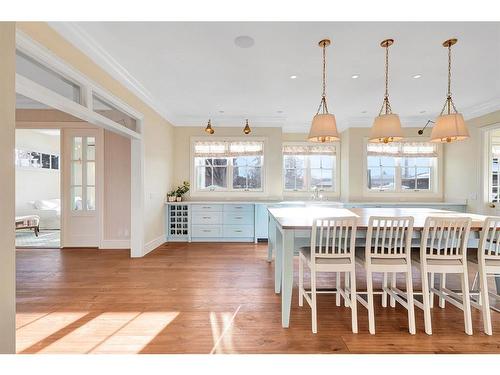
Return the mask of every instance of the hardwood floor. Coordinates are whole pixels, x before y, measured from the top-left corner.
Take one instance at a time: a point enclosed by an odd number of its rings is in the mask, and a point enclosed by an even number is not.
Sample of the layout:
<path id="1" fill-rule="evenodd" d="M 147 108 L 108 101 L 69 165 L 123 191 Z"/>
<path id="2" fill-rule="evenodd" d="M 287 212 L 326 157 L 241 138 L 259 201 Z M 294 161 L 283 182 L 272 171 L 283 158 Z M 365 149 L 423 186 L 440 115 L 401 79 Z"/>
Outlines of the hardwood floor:
<path id="1" fill-rule="evenodd" d="M 380 306 L 380 298 L 376 298 L 376 336 L 368 334 L 367 311 L 358 303 L 359 334 L 351 334 L 350 309 L 336 306 L 334 295 L 320 295 L 318 299 L 318 334 L 311 333 L 311 318 L 309 306 L 299 307 L 296 287 L 293 296 L 290 329 L 281 328 L 280 297 L 274 293 L 274 264 L 266 261 L 267 244 L 194 244 L 177 243 L 162 246 L 142 259 L 129 259 L 128 251 L 83 249 L 51 250 L 17 250 L 17 352 L 22 353 L 463 353 L 500 353 L 500 314 L 492 312 L 494 336 L 486 336 L 483 332 L 480 311 L 473 310 L 474 336 L 464 334 L 463 313 L 448 303 L 444 310 L 435 305 L 432 315 L 434 336 L 427 336 L 423 330 L 422 310 L 416 309 L 417 335 L 408 334 L 406 310 L 400 306 L 385 309 Z M 336 281 L 329 276 L 320 279 L 319 287 L 333 287 Z M 364 288 L 364 279 L 359 272 L 358 288 Z M 415 288 L 420 288 L 418 273 L 415 269 Z M 380 286 L 380 279 L 374 286 Z"/>

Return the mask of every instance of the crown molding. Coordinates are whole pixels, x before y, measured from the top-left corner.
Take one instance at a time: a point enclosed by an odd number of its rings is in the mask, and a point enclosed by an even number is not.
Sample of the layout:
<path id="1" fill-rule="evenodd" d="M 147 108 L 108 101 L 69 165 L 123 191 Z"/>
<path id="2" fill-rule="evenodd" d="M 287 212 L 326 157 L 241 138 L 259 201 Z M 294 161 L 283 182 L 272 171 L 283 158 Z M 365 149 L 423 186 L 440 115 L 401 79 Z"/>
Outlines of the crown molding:
<path id="1" fill-rule="evenodd" d="M 480 104 L 466 108 L 463 112 L 465 119 L 468 120 L 478 117 L 500 110 L 500 98 L 493 98 L 481 104 Z"/>
<path id="2" fill-rule="evenodd" d="M 156 112 L 165 120 L 173 125 L 172 121 L 176 120 L 174 116 L 163 108 L 154 98 L 152 94 L 124 67 L 115 59 L 96 41 L 84 30 L 74 22 L 48 22 L 48 25 L 64 38 L 82 52 L 135 95 Z"/>

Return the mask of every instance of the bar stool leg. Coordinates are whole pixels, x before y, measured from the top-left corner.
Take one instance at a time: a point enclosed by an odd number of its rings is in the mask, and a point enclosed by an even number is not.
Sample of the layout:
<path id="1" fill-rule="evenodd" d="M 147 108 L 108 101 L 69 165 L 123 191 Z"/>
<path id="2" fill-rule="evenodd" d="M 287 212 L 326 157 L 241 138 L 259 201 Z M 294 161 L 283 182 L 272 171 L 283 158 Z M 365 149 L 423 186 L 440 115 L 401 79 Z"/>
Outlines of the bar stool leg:
<path id="1" fill-rule="evenodd" d="M 467 272 L 467 267 L 464 267 L 464 271 L 461 275 L 461 279 L 463 296 L 463 307 L 465 326 L 465 330 L 466 334 L 471 335 L 473 334 L 472 323 L 471 310 L 470 299 L 468 279 Z"/>
<path id="2" fill-rule="evenodd" d="M 430 300 L 429 291 L 429 277 L 425 267 L 422 263 L 421 275 L 422 285 L 422 297 L 423 301 L 424 313 L 425 331 L 428 335 L 432 335 L 432 327 L 430 309 L 430 305 L 429 298 Z"/>
<path id="3" fill-rule="evenodd" d="M 340 295 L 341 281 L 340 272 L 336 272 L 336 306 L 341 306 L 341 293 Z"/>
<path id="4" fill-rule="evenodd" d="M 408 312 L 409 330 L 410 334 L 415 334 L 416 332 L 415 318 L 414 301 L 413 291 L 412 270 L 410 265 L 409 269 L 406 274 L 406 282 L 407 296 Z"/>
<path id="5" fill-rule="evenodd" d="M 369 330 L 370 334 L 375 334 L 375 329 L 374 310 L 373 291 L 373 287 L 372 272 L 368 271 L 367 272 L 367 296 L 368 310 L 369 326 Z"/>
<path id="6" fill-rule="evenodd" d="M 434 274 L 435 273 L 431 272 L 429 278 L 430 276 L 429 289 L 430 295 L 429 300 L 430 308 L 432 309 L 434 306 L 434 294 L 431 289 L 435 287 L 435 279 Z"/>
<path id="7" fill-rule="evenodd" d="M 440 276 L 440 288 L 442 292 L 445 287 L 446 287 L 446 275 L 445 273 L 441 273 Z M 445 299 L 441 297 L 439 299 L 439 307 L 441 308 L 445 308 Z"/>
<path id="8" fill-rule="evenodd" d="M 396 288 L 396 278 L 397 274 L 396 273 L 392 273 L 391 282 L 391 288 Z M 396 300 L 391 295 L 390 300 L 390 306 L 394 308 L 396 305 Z"/>
<path id="9" fill-rule="evenodd" d="M 383 281 L 382 285 L 383 289 L 382 294 L 382 307 L 387 307 L 387 298 L 388 294 L 387 293 L 385 290 L 387 288 L 388 284 L 388 277 L 387 273 L 384 272 L 383 275 Z"/>
<path id="10" fill-rule="evenodd" d="M 345 272 L 344 275 L 344 292 L 347 293 L 347 289 L 350 287 L 350 283 L 349 278 L 350 272 Z M 346 298 L 344 298 L 344 306 L 347 307 L 349 306 L 348 302 Z"/>
<path id="11" fill-rule="evenodd" d="M 351 291 L 350 295 L 351 303 L 352 327 L 352 332 L 354 333 L 358 333 L 357 309 L 356 285 L 356 275 L 354 270 L 350 272 L 350 287 Z"/>
<path id="12" fill-rule="evenodd" d="M 313 333 L 317 333 L 317 311 L 316 290 L 316 274 L 315 270 L 311 269 L 311 295 L 312 307 L 311 305 L 312 313 L 312 329 Z"/>
<path id="13" fill-rule="evenodd" d="M 304 274 L 303 263 L 302 255 L 299 255 L 299 306 L 302 307 L 303 305 L 303 294 L 304 290 L 303 283 Z"/>
<path id="14" fill-rule="evenodd" d="M 492 335 L 491 314 L 489 302 L 488 288 L 487 281 L 487 277 L 486 273 L 484 269 L 484 265 L 479 262 L 479 274 L 480 286 L 481 306 L 482 314 L 483 318 L 484 330 L 487 335 Z"/>

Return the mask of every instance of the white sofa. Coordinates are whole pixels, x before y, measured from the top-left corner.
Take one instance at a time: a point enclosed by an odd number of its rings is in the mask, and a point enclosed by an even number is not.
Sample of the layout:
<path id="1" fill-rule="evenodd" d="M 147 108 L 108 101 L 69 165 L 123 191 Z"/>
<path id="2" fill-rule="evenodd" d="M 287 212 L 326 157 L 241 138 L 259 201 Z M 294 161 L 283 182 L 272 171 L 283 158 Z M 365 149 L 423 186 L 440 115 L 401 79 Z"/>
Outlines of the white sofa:
<path id="1" fill-rule="evenodd" d="M 49 229 L 56 230 L 60 229 L 61 205 L 60 198 L 54 199 L 47 199 L 25 202 L 27 203 L 16 209 L 16 216 L 36 215 L 40 217 L 40 229 Z"/>

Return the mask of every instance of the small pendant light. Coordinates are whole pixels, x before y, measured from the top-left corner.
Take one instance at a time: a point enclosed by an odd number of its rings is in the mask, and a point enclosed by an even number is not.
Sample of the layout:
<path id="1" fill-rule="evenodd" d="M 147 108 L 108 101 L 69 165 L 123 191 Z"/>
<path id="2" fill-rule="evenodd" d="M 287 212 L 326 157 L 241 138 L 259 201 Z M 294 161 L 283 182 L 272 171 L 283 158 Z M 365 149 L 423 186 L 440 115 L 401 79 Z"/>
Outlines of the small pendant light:
<path id="1" fill-rule="evenodd" d="M 334 115 L 329 113 L 328 110 L 326 98 L 326 47 L 330 45 L 332 42 L 328 39 L 324 39 L 317 44 L 323 49 L 323 74 L 322 78 L 323 84 L 322 98 L 317 113 L 313 118 L 308 138 L 309 141 L 314 142 L 331 142 L 340 140 L 336 125 L 336 120 Z"/>
<path id="2" fill-rule="evenodd" d="M 446 100 L 441 112 L 436 121 L 436 123 L 431 132 L 431 142 L 442 143 L 449 143 L 462 140 L 469 138 L 469 134 L 463 116 L 457 110 L 452 99 L 451 88 L 451 46 L 457 43 L 457 39 L 450 39 L 442 43 L 444 47 L 448 48 L 448 90 Z"/>
<path id="3" fill-rule="evenodd" d="M 246 119 L 246 124 L 243 130 L 244 134 L 247 135 L 251 133 L 251 128 L 250 128 L 248 123 L 248 119 Z"/>
<path id="4" fill-rule="evenodd" d="M 208 123 L 205 129 L 205 132 L 209 134 L 210 135 L 214 134 L 215 132 L 211 125 L 211 121 L 209 118 Z"/>
<path id="5" fill-rule="evenodd" d="M 376 117 L 372 126 L 369 142 L 376 143 L 387 143 L 401 140 L 403 136 L 401 128 L 401 123 L 398 115 L 393 113 L 391 107 L 389 100 L 388 87 L 389 59 L 389 47 L 394 43 L 394 39 L 387 39 L 379 43 L 381 47 L 385 48 L 385 92 L 382 106 L 378 116 Z"/>

